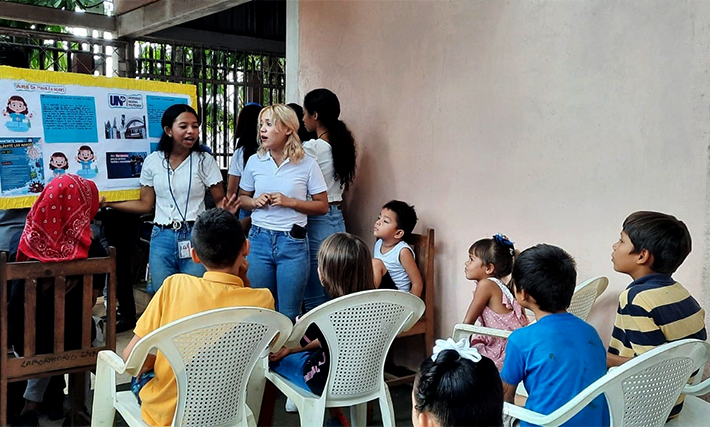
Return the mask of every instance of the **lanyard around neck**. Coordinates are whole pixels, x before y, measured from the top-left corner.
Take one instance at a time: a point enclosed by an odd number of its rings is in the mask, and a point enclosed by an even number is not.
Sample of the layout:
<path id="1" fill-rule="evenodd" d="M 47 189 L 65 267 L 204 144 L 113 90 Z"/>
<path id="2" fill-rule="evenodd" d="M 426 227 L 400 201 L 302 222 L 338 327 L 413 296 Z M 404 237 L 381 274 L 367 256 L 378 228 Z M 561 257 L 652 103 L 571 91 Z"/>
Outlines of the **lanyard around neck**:
<path id="1" fill-rule="evenodd" d="M 191 190 L 192 172 L 193 172 L 192 165 L 192 156 L 190 152 L 189 156 L 190 162 L 190 172 L 188 188 L 186 199 L 185 210 L 184 215 L 180 210 L 178 204 L 172 189 L 170 176 L 171 170 L 174 175 L 175 173 L 170 166 L 169 158 L 168 161 L 168 172 L 167 174 L 169 190 L 173 200 L 176 208 L 179 214 L 183 220 L 183 222 L 187 221 L 186 216 L 188 212 L 188 207 Z"/>

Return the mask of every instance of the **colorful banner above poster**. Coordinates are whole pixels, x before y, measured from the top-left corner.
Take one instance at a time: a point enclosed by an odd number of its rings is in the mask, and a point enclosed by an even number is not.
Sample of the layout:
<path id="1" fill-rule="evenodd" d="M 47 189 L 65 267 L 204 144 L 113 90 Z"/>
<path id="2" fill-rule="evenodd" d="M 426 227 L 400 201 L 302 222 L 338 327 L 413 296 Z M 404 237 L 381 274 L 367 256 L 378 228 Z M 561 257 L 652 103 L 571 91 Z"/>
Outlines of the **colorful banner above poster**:
<path id="1" fill-rule="evenodd" d="M 160 120 L 165 109 L 174 104 L 189 104 L 196 108 L 196 86 L 119 78 L 95 77 L 81 74 L 31 70 L 0 66 L 0 209 L 29 207 L 48 182 L 65 173 L 73 173 L 94 181 L 104 196 L 110 201 L 137 199 L 139 195 L 139 178 L 143 162 L 149 153 L 155 150 L 162 131 Z"/>

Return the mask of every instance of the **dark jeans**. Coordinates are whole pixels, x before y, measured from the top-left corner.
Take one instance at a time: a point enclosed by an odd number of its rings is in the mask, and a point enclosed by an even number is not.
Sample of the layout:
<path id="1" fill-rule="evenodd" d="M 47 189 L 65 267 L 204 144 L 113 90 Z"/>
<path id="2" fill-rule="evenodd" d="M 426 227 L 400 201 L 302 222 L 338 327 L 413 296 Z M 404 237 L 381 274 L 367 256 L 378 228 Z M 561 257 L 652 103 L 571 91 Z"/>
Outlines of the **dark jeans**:
<path id="1" fill-rule="evenodd" d="M 109 209 L 102 212 L 101 218 L 104 229 L 104 234 L 108 245 L 116 247 L 116 263 L 117 297 L 122 319 L 130 323 L 134 323 L 136 319 L 136 310 L 133 291 L 134 277 L 132 266 L 132 254 L 137 243 L 139 227 L 141 222 L 140 215 L 122 212 L 114 209 Z"/>

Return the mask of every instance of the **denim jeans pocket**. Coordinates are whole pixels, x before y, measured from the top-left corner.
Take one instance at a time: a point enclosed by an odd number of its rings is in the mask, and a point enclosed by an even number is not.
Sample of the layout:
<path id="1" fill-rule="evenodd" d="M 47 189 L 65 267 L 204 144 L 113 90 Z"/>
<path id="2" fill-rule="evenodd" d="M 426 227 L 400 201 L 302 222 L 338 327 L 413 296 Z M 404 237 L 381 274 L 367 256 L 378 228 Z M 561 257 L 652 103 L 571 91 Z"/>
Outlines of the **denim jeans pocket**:
<path id="1" fill-rule="evenodd" d="M 287 232 L 286 235 L 288 240 L 297 243 L 303 243 L 307 242 L 308 236 L 308 234 L 302 238 L 297 238 L 292 236 L 290 232 Z"/>
<path id="2" fill-rule="evenodd" d="M 247 237 L 250 239 L 259 234 L 260 228 L 255 226 L 252 226 L 249 231 Z"/>
<path id="3" fill-rule="evenodd" d="M 160 233 L 161 230 L 162 229 L 154 225 L 151 231 L 151 239 L 155 237 Z"/>

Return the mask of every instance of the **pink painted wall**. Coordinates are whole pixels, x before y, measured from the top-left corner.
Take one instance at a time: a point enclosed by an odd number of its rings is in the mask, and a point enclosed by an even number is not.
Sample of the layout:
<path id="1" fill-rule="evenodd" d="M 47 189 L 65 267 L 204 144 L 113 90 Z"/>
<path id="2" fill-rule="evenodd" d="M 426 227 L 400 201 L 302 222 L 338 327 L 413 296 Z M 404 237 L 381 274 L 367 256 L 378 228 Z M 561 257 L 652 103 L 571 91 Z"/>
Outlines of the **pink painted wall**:
<path id="1" fill-rule="evenodd" d="M 301 1 L 299 27 L 299 96 L 316 87 L 328 87 L 340 95 L 343 117 L 359 143 L 359 167 L 356 182 L 347 197 L 347 223 L 349 230 L 374 242 L 370 230 L 382 204 L 395 197 L 415 204 L 420 217 L 418 230 L 433 226 L 437 234 L 437 316 L 439 336 L 449 336 L 453 324 L 461 321 L 471 298 L 471 288 L 463 276 L 463 265 L 470 243 L 499 231 L 507 233 L 521 249 L 543 241 L 561 246 L 576 257 L 580 281 L 594 275 L 607 275 L 612 283 L 589 318 L 607 342 L 618 294 L 631 280 L 613 271 L 609 253 L 626 215 L 638 209 L 671 212 L 687 223 L 694 238 L 694 251 L 675 276 L 710 310 L 708 293 L 707 214 L 708 134 L 710 130 L 710 2 L 589 1 Z"/>

